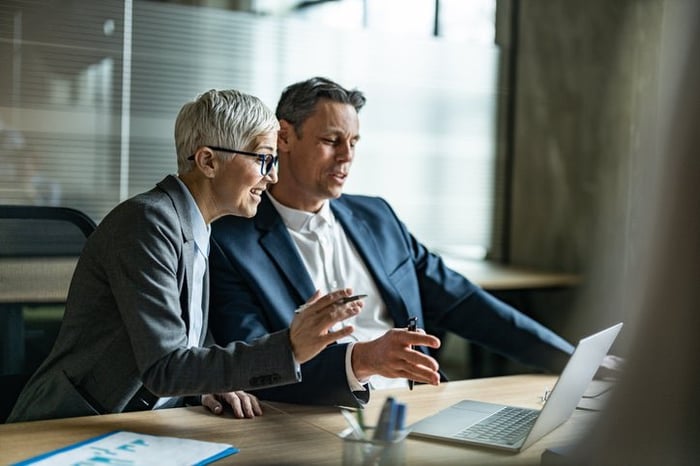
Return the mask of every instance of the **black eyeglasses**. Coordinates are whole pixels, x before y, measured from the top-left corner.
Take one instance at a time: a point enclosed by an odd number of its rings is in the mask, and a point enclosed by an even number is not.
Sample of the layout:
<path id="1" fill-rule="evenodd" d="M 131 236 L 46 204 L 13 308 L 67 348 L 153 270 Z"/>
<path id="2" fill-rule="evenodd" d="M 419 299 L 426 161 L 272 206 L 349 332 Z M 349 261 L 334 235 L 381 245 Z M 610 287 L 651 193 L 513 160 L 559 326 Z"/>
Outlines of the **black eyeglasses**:
<path id="1" fill-rule="evenodd" d="M 266 176 L 273 168 L 278 166 L 279 156 L 268 154 L 249 152 L 247 151 L 235 150 L 214 146 L 205 146 L 212 150 L 243 155 L 257 157 L 260 163 L 260 172 L 262 176 Z M 194 160 L 195 155 L 190 155 L 187 160 Z"/>

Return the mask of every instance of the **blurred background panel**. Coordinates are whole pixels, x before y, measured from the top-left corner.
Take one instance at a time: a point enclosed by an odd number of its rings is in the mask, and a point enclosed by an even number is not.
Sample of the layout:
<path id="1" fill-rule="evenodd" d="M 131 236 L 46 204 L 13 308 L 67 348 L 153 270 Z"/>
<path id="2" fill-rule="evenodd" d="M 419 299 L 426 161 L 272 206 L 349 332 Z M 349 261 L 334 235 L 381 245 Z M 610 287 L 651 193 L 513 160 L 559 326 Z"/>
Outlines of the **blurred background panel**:
<path id="1" fill-rule="evenodd" d="M 327 76 L 347 86 L 361 88 L 369 100 L 362 112 L 362 140 L 348 191 L 385 196 L 417 235 L 433 247 L 451 248 L 482 259 L 491 247 L 495 181 L 495 123 L 499 50 L 495 42 L 495 0 L 464 2 L 449 1 L 217 2 L 188 2 L 55 0 L 50 2 L 20 1 L 2 2 L 0 56 L 9 66 L 3 67 L 0 112 L 4 138 L 14 138 L 1 149 L 4 169 L 2 202 L 69 205 L 85 211 L 98 221 L 118 202 L 152 187 L 163 175 L 176 170 L 172 136 L 174 119 L 181 105 L 209 88 L 236 88 L 258 95 L 272 108 L 285 85 L 316 75 Z M 26 177 L 10 176 L 21 171 Z"/>

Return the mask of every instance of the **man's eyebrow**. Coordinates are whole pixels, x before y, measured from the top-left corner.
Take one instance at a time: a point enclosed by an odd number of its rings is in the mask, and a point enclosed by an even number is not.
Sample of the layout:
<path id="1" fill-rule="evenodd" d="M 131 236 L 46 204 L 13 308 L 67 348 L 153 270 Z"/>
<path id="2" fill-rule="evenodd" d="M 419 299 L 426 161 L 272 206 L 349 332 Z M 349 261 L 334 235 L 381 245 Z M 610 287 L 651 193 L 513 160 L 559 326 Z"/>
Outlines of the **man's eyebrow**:
<path id="1" fill-rule="evenodd" d="M 330 127 L 325 129 L 325 130 L 320 132 L 321 136 L 321 137 L 330 135 L 339 136 L 345 136 L 347 133 L 343 128 Z M 360 135 L 359 134 L 349 137 L 348 139 L 356 141 L 360 139 Z"/>

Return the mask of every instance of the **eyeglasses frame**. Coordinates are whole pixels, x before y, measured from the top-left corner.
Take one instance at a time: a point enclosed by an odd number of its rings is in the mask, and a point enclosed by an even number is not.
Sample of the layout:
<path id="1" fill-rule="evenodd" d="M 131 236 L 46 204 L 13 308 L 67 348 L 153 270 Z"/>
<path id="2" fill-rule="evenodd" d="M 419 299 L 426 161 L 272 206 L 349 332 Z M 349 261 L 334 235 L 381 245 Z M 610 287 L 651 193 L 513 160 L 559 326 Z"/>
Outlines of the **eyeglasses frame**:
<path id="1" fill-rule="evenodd" d="M 270 154 L 258 153 L 246 151 L 230 149 L 216 146 L 203 146 L 212 150 L 248 156 L 258 157 L 260 164 L 260 172 L 261 176 L 265 176 L 269 174 L 273 167 L 277 167 L 279 162 L 279 156 Z M 187 160 L 194 160 L 195 156 L 194 154 L 189 156 Z"/>

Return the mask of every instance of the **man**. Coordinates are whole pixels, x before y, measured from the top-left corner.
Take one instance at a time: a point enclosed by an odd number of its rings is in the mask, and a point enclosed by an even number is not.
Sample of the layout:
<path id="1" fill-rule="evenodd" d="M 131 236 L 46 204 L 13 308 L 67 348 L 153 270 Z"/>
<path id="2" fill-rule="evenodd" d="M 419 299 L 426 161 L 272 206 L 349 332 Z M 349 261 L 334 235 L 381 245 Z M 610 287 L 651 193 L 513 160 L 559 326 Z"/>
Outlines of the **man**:
<path id="1" fill-rule="evenodd" d="M 357 405 L 369 399 L 368 387 L 406 386 L 406 379 L 435 384 L 439 381 L 438 365 L 420 345 L 436 348 L 440 343 L 435 337 L 402 329 L 413 315 L 421 327 L 448 330 L 527 365 L 557 371 L 564 365 L 574 347 L 538 323 L 496 299 L 449 268 L 414 238 L 383 199 L 341 194 L 355 156 L 355 146 L 360 137 L 358 113 L 366 101 L 361 92 L 347 90 L 325 78 L 314 78 L 291 85 L 283 92 L 276 111 L 281 127 L 278 139 L 280 163 L 279 181 L 263 198 L 257 216 L 252 219 L 226 217 L 213 224 L 212 238 L 211 323 L 215 339 L 221 344 L 237 339 L 248 340 L 288 327 L 293 316 L 288 310 L 302 303 L 315 289 L 332 289 L 344 283 L 367 295 L 362 313 L 351 320 L 356 329 L 351 338 L 340 339 L 302 367 L 303 383 L 255 392 L 260 397 L 288 402 Z"/>
<path id="2" fill-rule="evenodd" d="M 77 265 L 69 291 L 62 326 L 53 349 L 22 392 L 7 422 L 149 409 L 182 405 L 184 396 L 206 394 L 200 402 L 216 414 L 223 412 L 223 402 L 232 406 L 235 417 L 252 417 L 261 413 L 257 398 L 239 391 L 300 381 L 298 365 L 309 360 L 330 342 L 353 331 L 347 328 L 329 335 L 328 329 L 335 323 L 356 314 L 362 306 L 357 303 L 342 305 L 335 302 L 351 292 L 343 289 L 319 298 L 318 292 L 308 302 L 305 311 L 294 318 L 288 330 L 276 332 L 250 344 L 231 342 L 223 346 L 207 346 L 209 223 L 226 214 L 253 216 L 267 186 L 277 181 L 275 155 L 278 123 L 273 113 L 257 98 L 232 90 L 210 91 L 182 107 L 175 124 L 178 176 L 167 176 L 153 189 L 123 202 L 108 214 L 88 240 Z"/>

